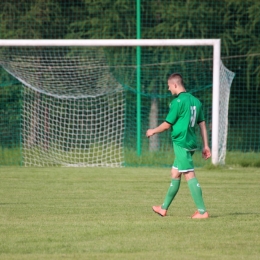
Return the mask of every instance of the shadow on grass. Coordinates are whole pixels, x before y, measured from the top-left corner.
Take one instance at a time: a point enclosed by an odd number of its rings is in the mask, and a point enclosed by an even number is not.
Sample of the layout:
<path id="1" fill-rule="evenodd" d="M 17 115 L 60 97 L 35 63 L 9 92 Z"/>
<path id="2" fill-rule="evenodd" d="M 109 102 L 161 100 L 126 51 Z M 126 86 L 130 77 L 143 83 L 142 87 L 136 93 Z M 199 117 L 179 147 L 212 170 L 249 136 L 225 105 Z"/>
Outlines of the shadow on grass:
<path id="1" fill-rule="evenodd" d="M 232 213 L 227 214 L 233 216 L 244 215 L 260 215 L 260 212 L 235 212 L 233 213 Z"/>
<path id="2" fill-rule="evenodd" d="M 260 212 L 232 212 L 234 213 L 229 213 L 221 215 L 217 215 L 215 214 L 211 215 L 210 213 L 210 218 L 219 218 L 227 216 L 238 216 L 236 217 L 243 216 L 256 216 L 260 215 Z"/>
<path id="3" fill-rule="evenodd" d="M 25 205 L 29 203 L 1 203 L 0 201 L 0 206 L 13 205 Z"/>

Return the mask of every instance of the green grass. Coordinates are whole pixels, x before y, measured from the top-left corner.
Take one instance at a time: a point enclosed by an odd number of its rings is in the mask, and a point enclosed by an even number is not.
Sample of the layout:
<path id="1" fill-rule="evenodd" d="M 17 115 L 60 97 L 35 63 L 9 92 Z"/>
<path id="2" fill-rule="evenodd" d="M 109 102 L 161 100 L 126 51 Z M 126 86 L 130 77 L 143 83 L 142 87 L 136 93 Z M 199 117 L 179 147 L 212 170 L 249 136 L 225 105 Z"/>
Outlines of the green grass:
<path id="1" fill-rule="evenodd" d="M 260 168 L 236 168 L 220 167 L 209 169 L 202 168 L 197 170 L 197 176 L 203 189 L 204 199 L 210 214 L 211 218 L 204 220 L 193 220 L 189 218 L 195 209 L 187 185 L 183 179 L 179 192 L 168 212 L 168 216 L 163 218 L 153 213 L 151 209 L 152 205 L 161 203 L 170 183 L 169 174 L 169 169 L 150 168 L 44 168 L 1 167 L 0 178 L 0 259 L 182 259 L 260 259 L 260 210 L 259 203 L 260 191 L 259 186 Z"/>
<path id="2" fill-rule="evenodd" d="M 231 165 L 238 165 L 244 167 L 260 167 L 260 154 L 255 152 L 246 152 L 236 151 L 238 152 L 232 151 L 234 152 L 227 152 L 226 157 L 226 164 Z"/>

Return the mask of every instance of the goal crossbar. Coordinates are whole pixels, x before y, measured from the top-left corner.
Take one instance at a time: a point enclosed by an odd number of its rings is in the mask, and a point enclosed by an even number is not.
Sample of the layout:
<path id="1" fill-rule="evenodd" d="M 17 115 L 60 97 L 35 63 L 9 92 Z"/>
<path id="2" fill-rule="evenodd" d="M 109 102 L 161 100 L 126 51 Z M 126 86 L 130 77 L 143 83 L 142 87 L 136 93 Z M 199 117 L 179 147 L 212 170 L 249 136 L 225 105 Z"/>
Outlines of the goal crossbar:
<path id="1" fill-rule="evenodd" d="M 26 47 L 35 46 L 56 47 L 60 46 L 67 47 L 105 46 L 109 47 L 124 46 L 168 46 L 213 46 L 213 90 L 212 95 L 213 99 L 212 106 L 212 164 L 218 164 L 218 157 L 219 153 L 218 148 L 218 140 L 219 118 L 219 99 L 220 77 L 220 67 L 221 39 L 129 39 L 125 40 L 121 39 L 120 40 L 112 39 L 94 40 L 96 39 L 86 40 L 72 40 L 51 39 L 42 40 L 26 39 L 20 40 L 0 40 L 0 47 Z"/>
<path id="2" fill-rule="evenodd" d="M 25 39 L 21 40 L 0 40 L 0 47 L 7 46 L 5 47 L 18 46 L 22 47 L 37 46 L 51 46 L 55 47 L 60 46 L 69 46 L 73 47 L 88 46 L 104 46 L 102 47 L 109 46 L 216 46 L 220 44 L 220 39 L 160 39 L 117 39 L 108 39 L 98 40 L 94 39 L 84 40 L 85 39 L 77 40 L 45 39 L 46 40 L 30 39 Z"/>

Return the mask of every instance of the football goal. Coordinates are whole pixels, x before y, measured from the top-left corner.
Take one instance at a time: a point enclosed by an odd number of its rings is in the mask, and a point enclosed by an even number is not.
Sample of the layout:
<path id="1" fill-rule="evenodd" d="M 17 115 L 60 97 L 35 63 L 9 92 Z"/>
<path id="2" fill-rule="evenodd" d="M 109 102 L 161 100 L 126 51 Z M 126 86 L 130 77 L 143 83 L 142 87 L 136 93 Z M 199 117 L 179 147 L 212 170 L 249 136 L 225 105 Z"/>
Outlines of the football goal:
<path id="1" fill-rule="evenodd" d="M 191 92 L 202 101 L 206 115 L 212 152 L 212 164 L 224 164 L 225 160 L 228 124 L 228 108 L 230 88 L 234 74 L 222 64 L 220 56 L 220 39 L 171 40 L 167 39 L 139 40 L 129 40 L 0 40 L 0 65 L 23 84 L 21 143 L 23 154 L 23 165 L 28 166 L 100 166 L 119 167 L 127 164 L 131 160 L 127 157 L 133 152 L 139 159 L 145 154 L 169 152 L 171 144 L 168 134 L 146 140 L 145 135 L 146 128 L 154 127 L 162 121 L 167 113 L 168 105 L 172 97 L 168 94 L 167 77 L 174 72 L 178 72 L 183 75 L 187 90 Z"/>

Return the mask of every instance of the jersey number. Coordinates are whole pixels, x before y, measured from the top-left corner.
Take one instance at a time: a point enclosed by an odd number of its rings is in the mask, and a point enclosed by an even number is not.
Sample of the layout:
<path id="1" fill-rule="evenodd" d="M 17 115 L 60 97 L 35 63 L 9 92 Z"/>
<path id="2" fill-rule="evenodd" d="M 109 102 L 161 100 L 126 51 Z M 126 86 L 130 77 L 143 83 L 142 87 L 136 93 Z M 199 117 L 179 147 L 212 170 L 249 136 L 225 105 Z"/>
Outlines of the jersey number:
<path id="1" fill-rule="evenodd" d="M 191 112 L 190 123 L 190 127 L 194 127 L 196 119 L 196 106 L 191 106 L 190 108 Z"/>

